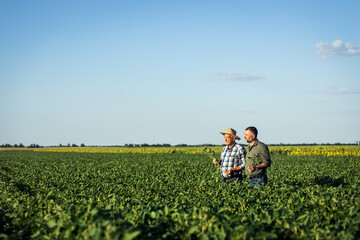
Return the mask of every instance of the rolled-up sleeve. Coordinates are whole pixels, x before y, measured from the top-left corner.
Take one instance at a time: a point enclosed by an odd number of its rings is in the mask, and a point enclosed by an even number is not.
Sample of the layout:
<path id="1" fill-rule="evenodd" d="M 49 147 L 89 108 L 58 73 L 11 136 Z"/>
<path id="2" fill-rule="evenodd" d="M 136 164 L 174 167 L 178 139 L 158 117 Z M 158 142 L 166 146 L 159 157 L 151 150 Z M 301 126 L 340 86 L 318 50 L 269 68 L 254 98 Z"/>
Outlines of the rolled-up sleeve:
<path id="1" fill-rule="evenodd" d="M 266 146 L 268 145 L 261 145 L 261 151 L 259 153 L 261 157 L 261 162 L 266 164 L 268 168 L 269 167 L 271 166 L 271 159 L 268 147 Z"/>

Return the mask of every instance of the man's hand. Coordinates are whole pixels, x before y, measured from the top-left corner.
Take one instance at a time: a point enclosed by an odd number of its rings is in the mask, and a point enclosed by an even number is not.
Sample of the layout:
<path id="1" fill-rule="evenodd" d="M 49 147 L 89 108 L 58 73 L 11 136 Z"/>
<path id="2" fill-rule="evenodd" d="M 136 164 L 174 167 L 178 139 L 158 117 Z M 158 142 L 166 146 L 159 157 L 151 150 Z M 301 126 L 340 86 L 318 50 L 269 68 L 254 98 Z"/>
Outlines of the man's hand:
<path id="1" fill-rule="evenodd" d="M 259 169 L 267 168 L 267 165 L 265 163 L 261 163 L 261 164 L 253 166 L 250 166 L 247 168 L 250 173 L 251 173 Z"/>
<path id="2" fill-rule="evenodd" d="M 213 160 L 213 164 L 216 164 L 214 165 L 220 166 L 220 161 L 218 159 L 214 158 Z"/>
<path id="3" fill-rule="evenodd" d="M 235 169 L 230 169 L 224 174 L 228 175 L 232 175 L 231 174 L 234 170 Z"/>
<path id="4" fill-rule="evenodd" d="M 254 166 L 250 166 L 247 168 L 250 173 L 253 173 L 251 172 L 255 171 L 255 167 Z"/>

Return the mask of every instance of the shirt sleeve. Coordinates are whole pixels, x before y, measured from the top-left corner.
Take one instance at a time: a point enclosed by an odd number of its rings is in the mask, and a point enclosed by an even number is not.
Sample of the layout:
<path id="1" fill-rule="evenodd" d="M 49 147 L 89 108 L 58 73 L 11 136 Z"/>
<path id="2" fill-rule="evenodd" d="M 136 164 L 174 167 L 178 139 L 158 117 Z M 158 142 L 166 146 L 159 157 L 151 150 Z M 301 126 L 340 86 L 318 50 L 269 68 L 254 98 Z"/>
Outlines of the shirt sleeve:
<path id="1" fill-rule="evenodd" d="M 244 147 L 240 147 L 239 150 L 238 155 L 239 153 L 240 162 L 240 166 L 242 170 L 245 166 L 246 152 L 246 151 Z"/>
<path id="2" fill-rule="evenodd" d="M 221 164 L 224 160 L 223 158 L 224 152 L 224 148 L 223 148 L 220 154 L 220 162 Z"/>
<path id="3" fill-rule="evenodd" d="M 261 162 L 265 163 L 268 166 L 266 167 L 270 167 L 271 163 L 271 160 L 269 151 L 267 146 L 266 145 L 262 145 L 262 148 L 260 152 L 261 160 Z"/>

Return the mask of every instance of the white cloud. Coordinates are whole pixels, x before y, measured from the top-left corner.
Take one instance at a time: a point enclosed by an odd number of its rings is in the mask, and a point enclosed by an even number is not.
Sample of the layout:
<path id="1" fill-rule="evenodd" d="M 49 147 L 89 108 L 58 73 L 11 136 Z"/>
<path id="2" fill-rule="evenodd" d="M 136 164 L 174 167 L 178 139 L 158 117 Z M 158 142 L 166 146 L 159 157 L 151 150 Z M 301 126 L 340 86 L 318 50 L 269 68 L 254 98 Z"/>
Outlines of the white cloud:
<path id="1" fill-rule="evenodd" d="M 265 79 L 265 77 L 260 76 L 256 75 L 252 75 L 243 73 L 229 72 L 227 73 L 222 73 L 208 79 L 211 80 L 220 80 L 239 81 L 251 81 Z"/>
<path id="2" fill-rule="evenodd" d="M 336 40 L 332 42 L 320 42 L 316 44 L 317 49 L 316 53 L 320 56 L 325 59 L 330 58 L 337 56 L 347 56 L 360 55 L 360 45 L 356 45 L 348 43 L 342 44 L 344 43 L 340 40 Z"/>
<path id="3" fill-rule="evenodd" d="M 324 92 L 330 94 L 360 94 L 360 88 L 350 88 L 344 87 L 340 88 L 331 87 L 327 88 Z"/>

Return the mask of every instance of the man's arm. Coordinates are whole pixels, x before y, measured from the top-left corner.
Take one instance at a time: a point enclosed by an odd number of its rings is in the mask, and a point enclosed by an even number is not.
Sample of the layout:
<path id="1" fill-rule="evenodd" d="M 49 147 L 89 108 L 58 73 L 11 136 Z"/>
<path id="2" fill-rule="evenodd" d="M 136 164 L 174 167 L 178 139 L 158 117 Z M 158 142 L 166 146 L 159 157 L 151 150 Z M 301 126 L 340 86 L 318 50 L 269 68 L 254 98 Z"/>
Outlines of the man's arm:
<path id="1" fill-rule="evenodd" d="M 241 162 L 240 167 L 241 169 L 240 170 L 244 169 L 245 167 L 246 154 L 247 154 L 245 149 L 243 146 L 240 150 L 240 158 Z"/>
<path id="2" fill-rule="evenodd" d="M 268 167 L 266 163 L 262 163 L 254 166 L 249 166 L 248 169 L 250 173 L 259 169 L 267 168 Z"/>
<path id="3" fill-rule="evenodd" d="M 221 163 L 221 161 L 215 158 L 213 160 L 213 164 L 214 164 L 219 167 L 220 167 Z"/>

